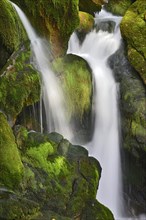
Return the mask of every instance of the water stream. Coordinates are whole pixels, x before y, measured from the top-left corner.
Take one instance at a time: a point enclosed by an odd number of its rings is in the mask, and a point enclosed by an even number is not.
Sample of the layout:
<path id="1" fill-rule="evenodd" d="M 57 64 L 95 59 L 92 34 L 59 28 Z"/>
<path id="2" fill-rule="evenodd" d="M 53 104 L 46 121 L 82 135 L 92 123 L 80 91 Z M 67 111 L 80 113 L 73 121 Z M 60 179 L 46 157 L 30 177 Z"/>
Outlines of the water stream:
<path id="1" fill-rule="evenodd" d="M 92 141 L 86 146 L 89 152 L 89 154 L 98 159 L 102 168 L 102 174 L 97 195 L 97 199 L 103 204 L 110 208 L 113 213 L 116 220 L 124 219 L 124 211 L 122 195 L 121 163 L 120 158 L 119 127 L 118 98 L 118 85 L 115 81 L 112 72 L 107 63 L 108 58 L 119 48 L 121 39 L 119 24 L 122 17 L 117 17 L 103 10 L 95 16 L 95 23 L 99 30 L 95 29 L 88 34 L 81 45 L 78 38 L 75 33 L 71 36 L 67 53 L 75 54 L 84 58 L 89 64 L 92 70 L 95 87 L 94 96 L 94 112 L 95 116 L 94 131 Z M 71 128 L 66 120 L 65 109 L 64 95 L 60 87 L 58 79 L 52 71 L 50 67 L 50 63 L 49 59 L 50 55 L 48 43 L 36 34 L 26 16 L 18 6 L 12 3 L 16 10 L 25 28 L 31 43 L 31 47 L 33 54 L 34 65 L 41 74 L 42 84 L 42 90 L 41 94 L 42 100 L 40 108 L 44 103 L 45 109 L 45 114 L 48 132 L 56 131 L 62 134 L 71 141 L 72 133 Z M 111 22 L 107 27 L 110 31 L 109 33 L 100 23 Z M 43 125 L 43 117 L 42 113 L 40 117 Z M 112 27 L 111 24 L 113 25 L 115 31 L 111 31 Z"/>
<path id="2" fill-rule="evenodd" d="M 42 90 L 41 94 L 45 109 L 45 113 L 47 128 L 48 132 L 56 131 L 64 135 L 66 138 L 71 139 L 71 133 L 72 135 L 71 129 L 67 121 L 66 122 L 65 107 L 65 98 L 63 93 L 59 84 L 59 80 L 53 72 L 50 67 L 50 60 L 49 62 L 50 54 L 49 46 L 47 42 L 47 41 L 39 37 L 35 32 L 29 21 L 26 16 L 23 12 L 16 4 L 12 3 L 16 10 L 26 30 L 29 39 L 31 43 L 31 48 L 33 55 L 33 63 L 37 70 L 40 72 L 42 81 Z M 41 112 L 40 120 L 42 123 L 42 119 L 43 117 Z M 42 103 L 41 101 L 41 105 L 40 109 L 42 109 Z M 42 129 L 43 132 L 43 125 L 41 125 Z"/>
<path id="3" fill-rule="evenodd" d="M 68 53 L 75 54 L 82 57 L 86 59 L 92 69 L 95 87 L 94 107 L 95 113 L 95 117 L 94 132 L 92 140 L 88 145 L 89 154 L 95 157 L 99 160 L 102 168 L 102 173 L 98 191 L 97 195 L 97 199 L 102 203 L 111 209 L 116 219 L 122 218 L 123 214 L 122 191 L 121 168 L 120 155 L 119 132 L 119 119 L 117 99 L 118 97 L 118 85 L 115 81 L 111 70 L 107 64 L 107 60 L 109 56 L 115 52 L 119 47 L 121 38 L 120 31 L 118 25 L 121 19 L 120 17 L 116 17 L 102 10 L 99 14 L 96 15 L 95 22 L 99 24 L 100 21 L 112 21 L 114 25 L 114 32 L 110 33 L 102 30 L 96 31 L 96 29 L 86 35 L 86 38 L 81 45 L 79 41 L 75 32 L 71 37 L 69 44 Z"/>

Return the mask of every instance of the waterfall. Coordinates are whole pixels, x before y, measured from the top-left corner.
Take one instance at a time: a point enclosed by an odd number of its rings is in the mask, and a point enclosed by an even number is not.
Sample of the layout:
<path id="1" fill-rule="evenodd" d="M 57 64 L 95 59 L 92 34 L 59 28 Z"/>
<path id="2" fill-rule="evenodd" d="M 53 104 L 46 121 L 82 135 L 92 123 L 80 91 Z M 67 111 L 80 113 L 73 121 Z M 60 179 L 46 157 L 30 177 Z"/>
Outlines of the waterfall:
<path id="1" fill-rule="evenodd" d="M 71 129 L 68 124 L 66 118 L 67 118 L 65 114 L 65 99 L 62 91 L 60 87 L 58 78 L 57 78 L 53 72 L 50 67 L 50 59 L 49 61 L 50 54 L 49 47 L 46 41 L 38 36 L 37 35 L 31 25 L 29 21 L 23 12 L 18 6 L 13 3 L 12 4 L 16 10 L 23 24 L 24 28 L 25 28 L 29 39 L 31 43 L 31 47 L 33 54 L 34 65 L 39 72 L 40 72 L 42 81 L 42 99 L 45 107 L 47 128 L 49 132 L 55 131 L 60 133 L 62 134 L 69 139 L 71 138 Z M 42 123 L 42 116 L 41 114 L 40 120 Z M 42 109 L 42 102 L 40 102 L 41 104 L 40 109 Z"/>
<path id="2" fill-rule="evenodd" d="M 118 100 L 118 85 L 115 81 L 112 72 L 107 63 L 107 60 L 111 54 L 113 54 L 119 47 L 121 38 L 120 31 L 118 26 L 122 17 L 116 17 L 111 14 L 106 12 L 103 10 L 98 14 L 96 14 L 95 20 L 95 24 L 99 27 L 101 26 L 97 32 L 97 28 L 87 34 L 82 44 L 79 41 L 75 32 L 71 37 L 69 43 L 68 52 L 83 57 L 89 64 L 92 70 L 94 81 L 95 87 L 94 108 L 95 114 L 95 118 L 94 131 L 92 140 L 87 147 L 91 156 L 96 157 L 99 161 L 101 165 L 102 169 L 101 179 L 99 185 L 97 196 L 98 200 L 105 205 L 110 208 L 114 215 L 115 219 L 120 219 L 123 215 L 122 190 L 121 169 L 120 154 L 119 131 L 119 120 L 117 98 Z M 106 24 L 110 21 L 114 27 L 114 31 L 110 33 L 104 30 L 104 23 Z"/>

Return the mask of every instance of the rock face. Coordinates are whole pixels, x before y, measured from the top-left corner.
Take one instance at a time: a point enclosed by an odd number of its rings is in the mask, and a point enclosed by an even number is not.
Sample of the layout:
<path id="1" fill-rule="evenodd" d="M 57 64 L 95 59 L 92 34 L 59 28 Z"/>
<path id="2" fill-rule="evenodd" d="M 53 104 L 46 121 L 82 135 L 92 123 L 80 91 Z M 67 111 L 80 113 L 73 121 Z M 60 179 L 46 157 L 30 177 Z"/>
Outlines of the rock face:
<path id="1" fill-rule="evenodd" d="M 37 5 L 35 2 L 24 0 L 25 1 L 17 0 L 12 1 L 19 5 L 29 18 L 31 22 L 35 28 L 38 32 L 40 36 L 44 36 L 48 39 L 49 39 L 50 44 L 53 55 L 56 57 L 63 55 L 66 53 L 68 41 L 70 36 L 79 23 L 78 8 L 78 0 L 64 0 L 60 1 L 52 0 L 42 0 L 44 1 L 39 0 L 37 1 Z"/>
<path id="2" fill-rule="evenodd" d="M 18 125 L 15 129 L 16 142 L 21 154 L 21 158 L 24 167 L 23 178 L 20 183 L 18 188 L 16 184 L 12 191 L 7 188 L 8 186 L 7 181 L 3 181 L 3 188 L 0 188 L 1 199 L 0 206 L 0 218 L 12 220 L 13 219 L 34 219 L 50 219 L 54 218 L 59 220 L 62 219 L 85 219 L 89 216 L 99 218 L 105 220 L 113 220 L 113 215 L 109 210 L 98 202 L 95 198 L 101 171 L 98 161 L 91 157 L 88 157 L 88 152 L 83 147 L 74 145 L 57 133 L 52 133 L 44 135 L 39 133 L 33 132 L 28 133 L 26 129 Z M 21 160 L 20 163 L 22 165 Z"/>
<path id="3" fill-rule="evenodd" d="M 135 68 L 141 77 L 144 83 L 146 84 L 146 46 L 145 48 L 146 42 L 146 11 L 146 1 L 144 0 L 138 0 L 132 4 L 129 8 L 125 14 L 121 23 L 121 32 L 124 39 L 126 40 L 127 44 L 128 54 L 128 58 L 133 67 Z"/>
<path id="4" fill-rule="evenodd" d="M 132 206 L 135 214 L 146 213 L 146 208 L 145 204 L 146 202 L 146 188 L 145 184 L 146 180 L 146 165 L 145 161 L 146 153 L 146 125 L 145 121 L 146 117 L 145 106 L 146 101 L 145 92 L 145 87 L 141 79 L 138 74 L 133 68 L 130 64 L 126 57 L 125 52 L 125 46 L 122 44 L 121 48 L 110 58 L 109 63 L 115 74 L 115 78 L 120 84 L 120 99 L 119 101 L 121 117 L 121 130 L 122 138 L 121 136 L 122 154 L 122 160 L 124 183 L 125 199 L 128 209 L 128 213 Z"/>
<path id="5" fill-rule="evenodd" d="M 101 0 L 79 0 L 79 10 L 85 12 L 90 13 L 88 14 L 94 15 L 94 13 L 101 10 L 101 6 L 104 2 L 104 0 L 103 1 Z"/>
<path id="6" fill-rule="evenodd" d="M 7 60 L 14 51 L 19 48 L 20 44 L 25 40 L 27 39 L 26 36 L 26 34 L 23 27 L 17 14 L 13 8 L 9 1 L 5 0 L 1 0 L 0 3 L 0 11 L 1 9 L 0 18 L 0 69 L 3 67 Z"/>

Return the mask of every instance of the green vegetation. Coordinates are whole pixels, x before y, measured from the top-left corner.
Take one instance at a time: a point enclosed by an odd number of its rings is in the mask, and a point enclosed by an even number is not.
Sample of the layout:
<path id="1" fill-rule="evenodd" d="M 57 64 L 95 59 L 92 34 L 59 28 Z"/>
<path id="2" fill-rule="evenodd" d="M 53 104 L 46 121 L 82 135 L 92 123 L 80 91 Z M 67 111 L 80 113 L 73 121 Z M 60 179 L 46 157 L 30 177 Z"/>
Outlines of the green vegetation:
<path id="1" fill-rule="evenodd" d="M 0 112 L 0 156 L 0 185 L 7 186 L 11 188 L 16 188 L 19 186 L 18 185 L 22 179 L 23 171 L 23 165 L 18 151 L 17 146 L 15 142 L 15 138 L 11 129 L 7 121 L 5 116 Z"/>
<path id="2" fill-rule="evenodd" d="M 79 13 L 80 23 L 77 29 L 79 32 L 83 32 L 88 33 L 92 29 L 94 24 L 94 20 L 93 16 L 85 12 L 81 12 L 81 10 Z"/>
<path id="3" fill-rule="evenodd" d="M 0 205 L 0 218 L 12 220 L 13 219 L 20 219 L 24 220 L 29 219 L 42 219 L 54 217 L 59 220 L 71 219 L 78 215 L 82 219 L 84 215 L 88 215 L 90 213 L 96 214 L 97 218 L 102 216 L 103 219 L 113 219 L 112 213 L 105 207 L 97 202 L 95 198 L 101 171 L 101 167 L 96 159 L 88 157 L 88 152 L 82 146 L 74 146 L 60 135 L 56 133 L 46 134 L 42 134 L 34 132 L 30 132 L 26 135 L 26 131 L 23 127 L 19 127 L 15 133 L 16 137 L 16 143 L 19 140 L 19 147 L 21 154 L 19 155 L 17 147 L 15 143 L 15 139 L 4 115 L 1 112 L 0 117 L 1 125 L 0 132 L 1 139 L 0 152 L 1 159 L 0 164 L 1 169 L 0 174 L 0 183 L 4 188 L 0 188 L 0 199 L 2 199 Z M 13 188 L 13 192 L 7 189 L 6 186 Z M 97 205 L 93 207 L 93 202 Z M 20 142 L 21 136 L 23 140 Z"/>
<path id="4" fill-rule="evenodd" d="M 11 120 L 15 120 L 17 115 L 21 112 L 23 107 L 26 106 L 30 105 L 40 100 L 40 82 L 39 75 L 30 63 L 30 57 L 31 55 L 28 46 L 24 46 L 20 51 L 15 52 L 9 61 L 9 63 L 5 66 L 1 72 L 0 83 L 0 107 L 5 113 L 5 114 L 11 118 Z"/>

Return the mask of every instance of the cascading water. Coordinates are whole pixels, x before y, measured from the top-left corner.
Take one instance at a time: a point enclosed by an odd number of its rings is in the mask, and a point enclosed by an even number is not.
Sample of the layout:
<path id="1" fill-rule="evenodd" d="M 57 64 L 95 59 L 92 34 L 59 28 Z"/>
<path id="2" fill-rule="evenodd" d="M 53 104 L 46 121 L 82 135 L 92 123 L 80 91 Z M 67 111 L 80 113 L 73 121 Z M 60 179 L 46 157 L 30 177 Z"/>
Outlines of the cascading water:
<path id="1" fill-rule="evenodd" d="M 71 139 L 71 129 L 68 124 L 66 119 L 65 112 L 65 104 L 63 94 L 61 89 L 60 88 L 59 83 L 57 78 L 50 68 L 50 64 L 49 59 L 50 55 L 49 48 L 45 40 L 38 37 L 27 18 L 23 12 L 18 6 L 13 3 L 12 4 L 15 8 L 25 28 L 30 41 L 33 54 L 34 64 L 39 72 L 41 73 L 42 81 L 42 97 L 45 108 L 47 124 L 47 128 L 49 132 L 55 131 L 60 133 L 62 134 L 69 139 Z M 41 117 L 41 122 L 42 120 L 42 115 Z"/>
<path id="2" fill-rule="evenodd" d="M 82 57 L 86 59 L 92 69 L 95 86 L 95 102 L 94 106 L 95 114 L 95 119 L 94 132 L 92 140 L 87 147 L 90 154 L 98 159 L 101 165 L 102 169 L 102 173 L 98 191 L 97 196 L 98 200 L 105 205 L 111 209 L 114 214 L 115 218 L 119 220 L 123 215 L 123 210 L 122 195 L 120 155 L 119 138 L 118 113 L 117 101 L 118 87 L 115 81 L 110 68 L 108 67 L 107 62 L 108 57 L 116 51 L 119 47 L 121 38 L 120 31 L 118 27 L 121 17 L 116 17 L 111 14 L 106 12 L 103 10 L 98 14 L 96 15 L 95 22 L 100 24 L 100 21 L 109 21 L 116 22 L 115 25 L 114 32 L 110 33 L 106 31 L 99 30 L 99 31 L 94 30 L 88 34 L 86 36 L 82 44 L 81 45 L 75 33 L 71 37 L 69 44 L 68 53 L 75 54 Z"/>

